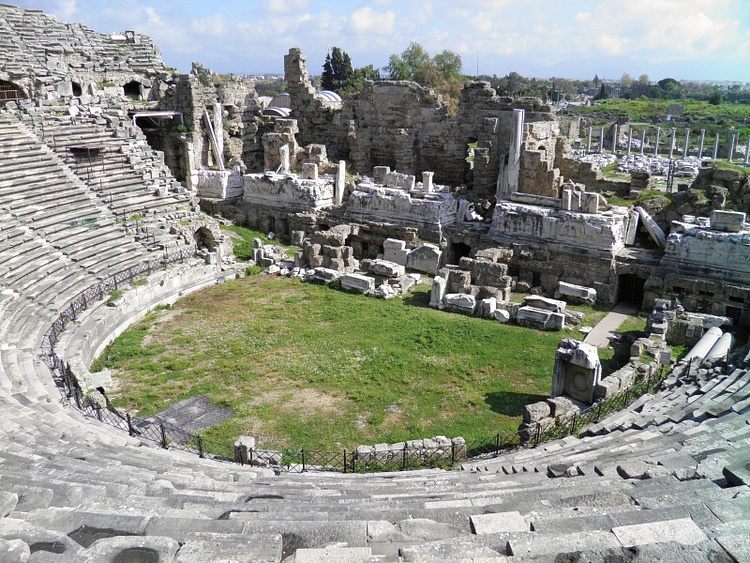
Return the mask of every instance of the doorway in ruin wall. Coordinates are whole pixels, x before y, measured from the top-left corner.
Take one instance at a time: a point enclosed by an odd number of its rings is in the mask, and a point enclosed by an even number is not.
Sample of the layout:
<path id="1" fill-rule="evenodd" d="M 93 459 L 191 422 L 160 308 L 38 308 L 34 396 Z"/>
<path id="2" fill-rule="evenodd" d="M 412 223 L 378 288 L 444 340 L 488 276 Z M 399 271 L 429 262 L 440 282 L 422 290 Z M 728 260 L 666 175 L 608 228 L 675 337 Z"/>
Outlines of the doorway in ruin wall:
<path id="1" fill-rule="evenodd" d="M 618 276 L 618 297 L 616 301 L 630 303 L 637 305 L 641 309 L 644 297 L 644 291 L 645 279 L 633 274 L 622 274 Z"/>
<path id="2" fill-rule="evenodd" d="M 207 227 L 199 227 L 194 233 L 193 237 L 196 243 L 198 250 L 205 249 L 209 251 L 214 251 L 217 245 L 216 239 L 213 233 Z"/>
<path id="3" fill-rule="evenodd" d="M 447 257 L 448 256 L 446 263 L 449 264 L 459 264 L 461 257 L 469 257 L 471 252 L 471 248 L 469 245 L 459 242 L 449 242 Z"/>

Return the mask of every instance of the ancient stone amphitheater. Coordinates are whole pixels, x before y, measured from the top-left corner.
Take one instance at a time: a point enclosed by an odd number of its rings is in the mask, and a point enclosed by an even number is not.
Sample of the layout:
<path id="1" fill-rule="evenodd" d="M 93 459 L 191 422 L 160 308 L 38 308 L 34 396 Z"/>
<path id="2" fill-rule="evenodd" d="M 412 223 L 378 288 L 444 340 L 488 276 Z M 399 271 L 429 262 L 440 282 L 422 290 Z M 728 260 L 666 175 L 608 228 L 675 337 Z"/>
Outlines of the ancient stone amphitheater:
<path id="1" fill-rule="evenodd" d="M 110 339 L 151 308 L 234 274 L 221 260 L 222 237 L 216 223 L 193 206 L 192 198 L 150 147 L 121 104 L 127 83 L 151 89 L 164 65 L 149 38 L 130 33 L 110 37 L 33 11 L 2 4 L 0 8 L 0 82 L 6 102 L 0 121 L 0 562 L 75 562 L 362 561 L 750 561 L 750 357 L 720 370 L 676 368 L 659 391 L 641 398 L 628 409 L 571 437 L 495 457 L 467 462 L 457 471 L 429 470 L 369 475 L 316 473 L 278 474 L 271 470 L 206 460 L 133 437 L 67 406 L 54 372 L 56 357 L 78 358 L 84 368 Z M 137 278 L 148 281 L 129 288 L 115 307 L 107 306 L 107 295 Z M 121 91 L 109 94 L 96 85 L 105 81 Z"/>

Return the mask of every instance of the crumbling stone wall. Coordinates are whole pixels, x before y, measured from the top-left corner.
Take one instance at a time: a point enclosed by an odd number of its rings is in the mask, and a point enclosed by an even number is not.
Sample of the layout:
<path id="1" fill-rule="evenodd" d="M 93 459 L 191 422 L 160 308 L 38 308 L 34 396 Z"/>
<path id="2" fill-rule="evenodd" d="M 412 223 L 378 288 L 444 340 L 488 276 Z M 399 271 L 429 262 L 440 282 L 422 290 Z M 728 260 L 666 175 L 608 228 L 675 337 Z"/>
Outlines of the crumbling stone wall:
<path id="1" fill-rule="evenodd" d="M 191 73 L 177 75 L 167 81 L 167 86 L 157 109 L 182 112 L 186 131 L 180 134 L 173 128 L 163 133 L 160 142 L 170 164 L 187 176 L 204 166 L 216 166 L 204 120 L 204 112 L 208 111 L 213 120 L 213 106 L 218 102 L 221 106 L 224 166 L 229 169 L 238 167 L 241 172 L 263 170 L 263 148 L 261 142 L 262 134 L 272 126 L 264 122 L 261 115 L 261 106 L 252 83 L 243 77 L 234 75 L 219 76 L 195 62 Z"/>
<path id="2" fill-rule="evenodd" d="M 332 160 L 344 159 L 359 173 L 369 173 L 376 166 L 389 166 L 404 173 L 417 175 L 426 170 L 435 171 L 435 182 L 457 185 L 470 181 L 477 197 L 494 196 L 502 159 L 509 151 L 513 109 L 525 109 L 527 124 L 546 122 L 546 126 L 534 130 L 545 150 L 535 156 L 535 161 L 544 161 L 550 176 L 543 181 L 549 184 L 554 177 L 553 165 L 557 146 L 548 139 L 557 135 L 552 107 L 536 98 L 514 99 L 498 96 L 486 81 L 465 84 L 456 116 L 449 116 L 447 104 L 431 90 L 410 82 L 368 82 L 360 93 L 345 101 L 340 108 L 331 105 L 317 95 L 309 80 L 305 56 L 295 47 L 285 56 L 285 75 L 291 100 L 292 116 L 299 121 L 299 145 L 314 143 L 325 144 Z M 473 165 L 467 160 L 469 144 L 477 143 Z M 540 178 L 533 175 L 530 168 L 525 182 L 530 189 Z"/>

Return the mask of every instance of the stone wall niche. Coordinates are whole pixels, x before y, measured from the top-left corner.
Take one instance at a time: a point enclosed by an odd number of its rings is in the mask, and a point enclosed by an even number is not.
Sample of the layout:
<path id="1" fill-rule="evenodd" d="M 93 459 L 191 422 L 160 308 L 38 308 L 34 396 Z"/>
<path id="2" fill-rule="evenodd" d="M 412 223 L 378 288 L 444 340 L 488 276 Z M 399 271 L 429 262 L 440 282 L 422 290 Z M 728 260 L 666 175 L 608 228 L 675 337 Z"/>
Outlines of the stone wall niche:
<path id="1" fill-rule="evenodd" d="M 572 339 L 568 338 L 561 341 L 556 354 L 552 386 L 552 397 L 565 396 L 577 401 L 589 404 L 593 404 L 595 388 L 600 381 L 602 369 L 597 350 L 594 346 Z"/>

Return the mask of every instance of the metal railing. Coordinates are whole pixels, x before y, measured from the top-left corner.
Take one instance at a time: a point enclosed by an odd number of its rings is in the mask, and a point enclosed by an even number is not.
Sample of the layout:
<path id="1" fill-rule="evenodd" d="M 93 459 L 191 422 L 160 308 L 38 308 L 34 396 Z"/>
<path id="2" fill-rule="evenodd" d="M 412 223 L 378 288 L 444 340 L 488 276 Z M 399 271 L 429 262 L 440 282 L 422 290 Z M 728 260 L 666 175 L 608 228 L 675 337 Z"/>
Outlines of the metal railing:
<path id="1" fill-rule="evenodd" d="M 144 420 L 132 419 L 129 414 L 123 415 L 107 402 L 103 405 L 90 397 L 84 396 L 67 363 L 56 354 L 54 347 L 67 324 L 75 319 L 92 303 L 105 297 L 108 293 L 169 264 L 189 258 L 197 252 L 193 249 L 165 255 L 159 259 L 143 263 L 118 273 L 81 292 L 60 314 L 45 333 L 42 344 L 42 358 L 51 371 L 69 405 L 81 411 L 84 415 L 127 432 L 131 436 L 153 441 L 165 449 L 172 448 L 193 452 L 201 457 L 247 465 L 272 467 L 284 472 L 328 471 L 349 473 L 362 472 L 395 471 L 428 468 L 453 468 L 458 463 L 474 458 L 495 457 L 512 449 L 537 446 L 541 443 L 578 433 L 582 427 L 629 405 L 639 397 L 658 388 L 665 377 L 664 370 L 639 381 L 621 393 L 595 403 L 585 410 L 557 419 L 554 424 L 544 429 L 539 425 L 532 429 L 480 438 L 463 443 L 412 448 L 405 445 L 403 449 L 378 451 L 324 451 L 291 448 L 281 451 L 246 448 L 207 439 L 198 434 L 185 431 L 157 417 Z M 689 374 L 692 363 L 686 368 Z"/>

